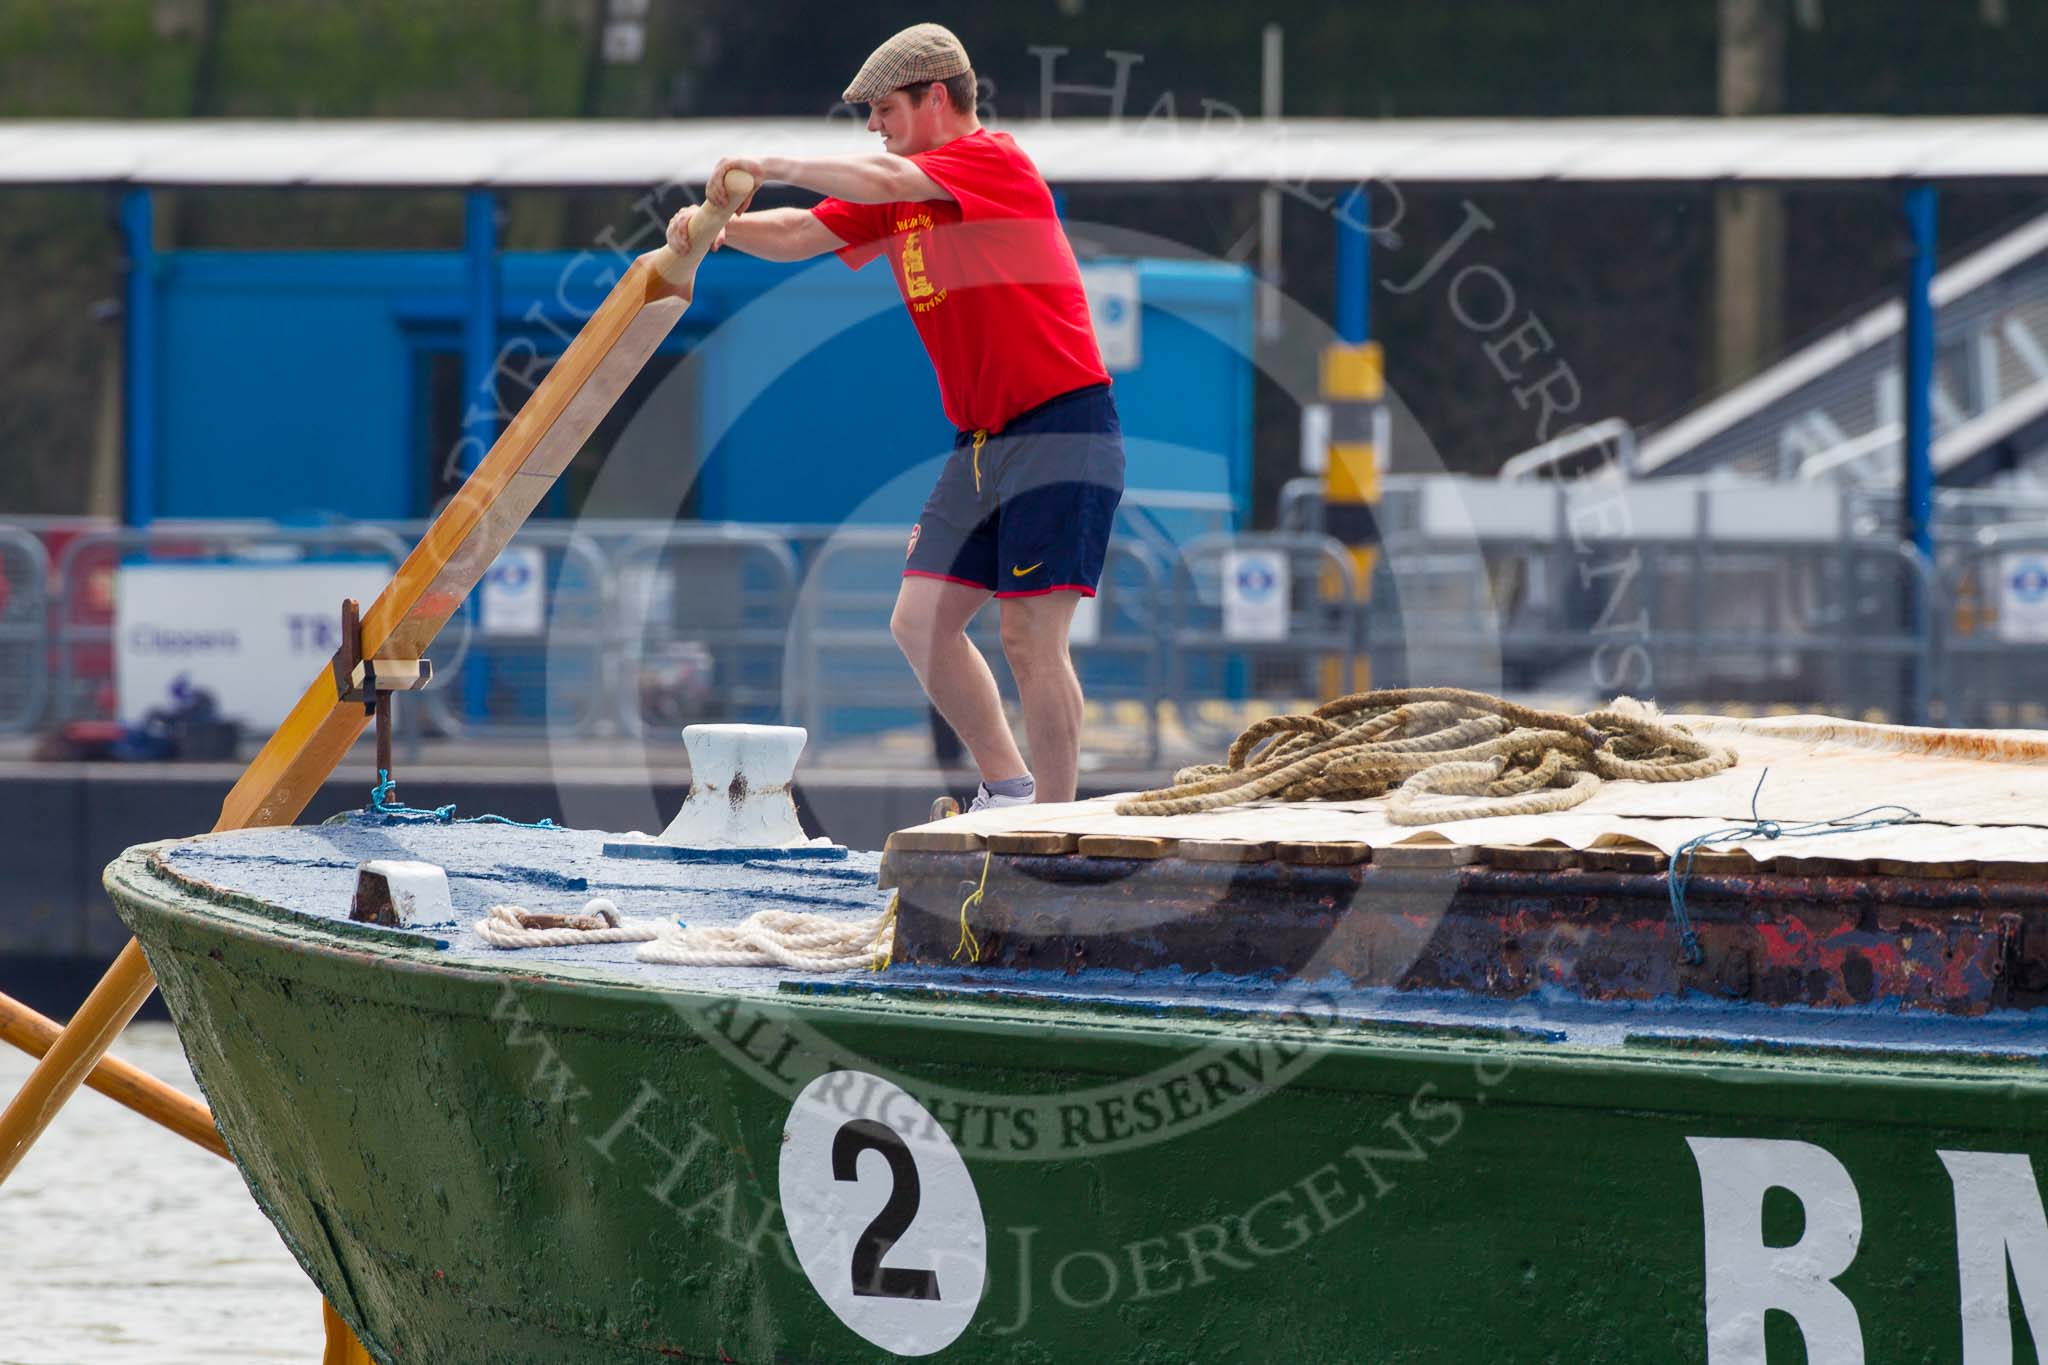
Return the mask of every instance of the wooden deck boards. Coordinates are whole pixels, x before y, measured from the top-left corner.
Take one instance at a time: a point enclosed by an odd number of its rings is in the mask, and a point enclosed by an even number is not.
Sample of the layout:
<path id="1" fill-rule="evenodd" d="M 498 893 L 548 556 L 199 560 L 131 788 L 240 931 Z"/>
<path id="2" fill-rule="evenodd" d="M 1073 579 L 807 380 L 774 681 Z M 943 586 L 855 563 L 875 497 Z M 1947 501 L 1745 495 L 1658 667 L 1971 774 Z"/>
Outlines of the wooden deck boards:
<path id="1" fill-rule="evenodd" d="M 1528 872 L 1589 871 L 1646 874 L 1667 872 L 1671 856 L 1647 844 L 1624 841 L 1580 849 L 1546 839 L 1525 845 L 1462 843 L 1439 836 L 1415 836 L 1376 845 L 1357 840 L 1312 840 L 1273 838 L 1181 838 L 1118 833 L 1078 834 L 1070 830 L 1010 830 L 985 834 L 942 822 L 891 833 L 884 849 L 889 853 L 987 853 L 996 857 L 1049 856 L 1239 863 L 1273 862 L 1314 867 L 1365 864 L 1424 870 L 1473 866 Z M 1691 852 L 1683 869 L 1697 876 L 1736 876 L 1766 873 L 1789 876 L 1883 877 L 2048 883 L 2048 864 L 2005 860 L 1955 859 L 1923 862 L 1893 857 L 1854 859 L 1830 857 L 1803 850 L 1762 862 L 1745 850 L 1702 847 Z"/>
<path id="2" fill-rule="evenodd" d="M 1337 866 L 1365 863 L 1412 868 L 1483 866 L 1529 871 L 1661 872 L 1681 850 L 1693 846 L 1692 871 L 1701 875 L 1738 875 L 1759 870 L 1810 876 L 1892 876 L 2048 883 L 2048 740 L 1993 732 L 1909 730 L 1810 717 L 1766 724 L 1702 717 L 1671 718 L 1737 751 L 1737 766 L 1703 778 L 1678 782 L 1608 781 L 1578 808 L 1540 815 L 1458 819 L 1463 800 L 1423 798 L 1427 825 L 1395 825 L 1383 799 L 1252 804 L 1172 816 L 1119 815 L 1115 799 L 987 810 L 906 830 L 891 846 L 937 851 L 1011 853 Z M 1845 826 L 1804 837 L 1829 820 Z"/>

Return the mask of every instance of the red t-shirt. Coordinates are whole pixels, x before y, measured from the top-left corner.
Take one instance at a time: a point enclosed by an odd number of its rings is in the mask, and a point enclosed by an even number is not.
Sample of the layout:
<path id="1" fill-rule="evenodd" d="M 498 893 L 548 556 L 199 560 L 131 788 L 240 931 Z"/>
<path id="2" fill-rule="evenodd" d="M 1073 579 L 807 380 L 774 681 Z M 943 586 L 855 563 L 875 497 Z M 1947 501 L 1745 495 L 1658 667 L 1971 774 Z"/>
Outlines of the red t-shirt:
<path id="1" fill-rule="evenodd" d="M 827 198 L 811 211 L 847 245 L 836 254 L 856 270 L 884 252 L 937 374 L 945 413 L 957 428 L 999 431 L 1020 413 L 1064 392 L 1107 382 L 1076 260 L 1056 214 L 1050 189 L 1011 136 L 979 130 L 911 158 L 954 199 L 863 205 Z"/>

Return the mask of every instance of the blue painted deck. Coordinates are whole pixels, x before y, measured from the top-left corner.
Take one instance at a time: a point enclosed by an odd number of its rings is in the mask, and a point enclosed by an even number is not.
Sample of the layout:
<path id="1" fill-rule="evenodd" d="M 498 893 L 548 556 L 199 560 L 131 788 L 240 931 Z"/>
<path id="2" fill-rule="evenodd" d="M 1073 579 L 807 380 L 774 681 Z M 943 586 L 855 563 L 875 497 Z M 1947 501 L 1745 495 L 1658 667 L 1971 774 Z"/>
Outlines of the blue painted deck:
<path id="1" fill-rule="evenodd" d="M 756 969 L 681 968 L 636 962 L 633 943 L 511 950 L 496 949 L 473 929 L 492 904 L 514 904 L 533 911 L 577 912 L 596 895 L 612 898 L 626 919 L 663 918 L 693 924 L 736 923 L 765 907 L 868 917 L 887 907 L 888 894 L 875 886 L 879 854 L 854 852 L 842 859 L 677 863 L 603 855 L 606 832 L 390 822 L 358 815 L 337 823 L 241 831 L 178 842 L 165 856 L 173 871 L 317 920 L 341 935 L 388 942 L 406 940 L 450 963 L 478 962 L 530 971 L 567 966 L 599 971 L 624 982 L 773 991 L 777 973 Z M 348 919 L 359 863 L 379 858 L 420 860 L 446 868 L 456 915 L 450 922 L 417 924 L 408 932 L 356 924 Z"/>

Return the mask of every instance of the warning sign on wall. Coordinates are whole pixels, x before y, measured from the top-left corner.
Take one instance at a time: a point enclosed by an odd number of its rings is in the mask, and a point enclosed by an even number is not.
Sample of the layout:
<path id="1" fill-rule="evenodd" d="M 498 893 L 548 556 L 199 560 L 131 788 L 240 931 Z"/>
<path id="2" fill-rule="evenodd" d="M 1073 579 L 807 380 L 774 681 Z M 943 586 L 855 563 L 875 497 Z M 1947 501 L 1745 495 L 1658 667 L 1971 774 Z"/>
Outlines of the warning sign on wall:
<path id="1" fill-rule="evenodd" d="M 2032 551 L 2009 553 L 2000 557 L 1999 565 L 1998 622 L 1999 635 L 2005 641 L 2019 643 L 2048 643 L 2048 553 Z"/>
<path id="2" fill-rule="evenodd" d="M 1223 557 L 1222 572 L 1223 629 L 1227 639 L 1243 641 L 1273 641 L 1286 639 L 1290 593 L 1289 565 L 1285 553 L 1275 550 L 1232 550 Z"/>

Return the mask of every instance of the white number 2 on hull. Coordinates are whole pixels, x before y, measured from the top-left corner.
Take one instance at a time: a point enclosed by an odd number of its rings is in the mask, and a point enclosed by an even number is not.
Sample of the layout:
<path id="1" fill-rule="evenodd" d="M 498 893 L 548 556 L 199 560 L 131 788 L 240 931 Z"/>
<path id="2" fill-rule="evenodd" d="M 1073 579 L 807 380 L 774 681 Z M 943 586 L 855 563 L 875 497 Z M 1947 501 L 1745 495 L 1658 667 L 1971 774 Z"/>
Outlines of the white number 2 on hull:
<path id="1" fill-rule="evenodd" d="M 867 1341 L 901 1356 L 935 1353 L 953 1342 L 973 1318 L 986 1284 L 987 1244 L 985 1222 L 970 1172 L 948 1134 L 917 1101 L 898 1086 L 870 1073 L 842 1070 L 821 1075 L 800 1092 L 786 1121 L 779 1163 L 780 1198 L 792 1248 L 816 1292 L 844 1323 Z"/>

